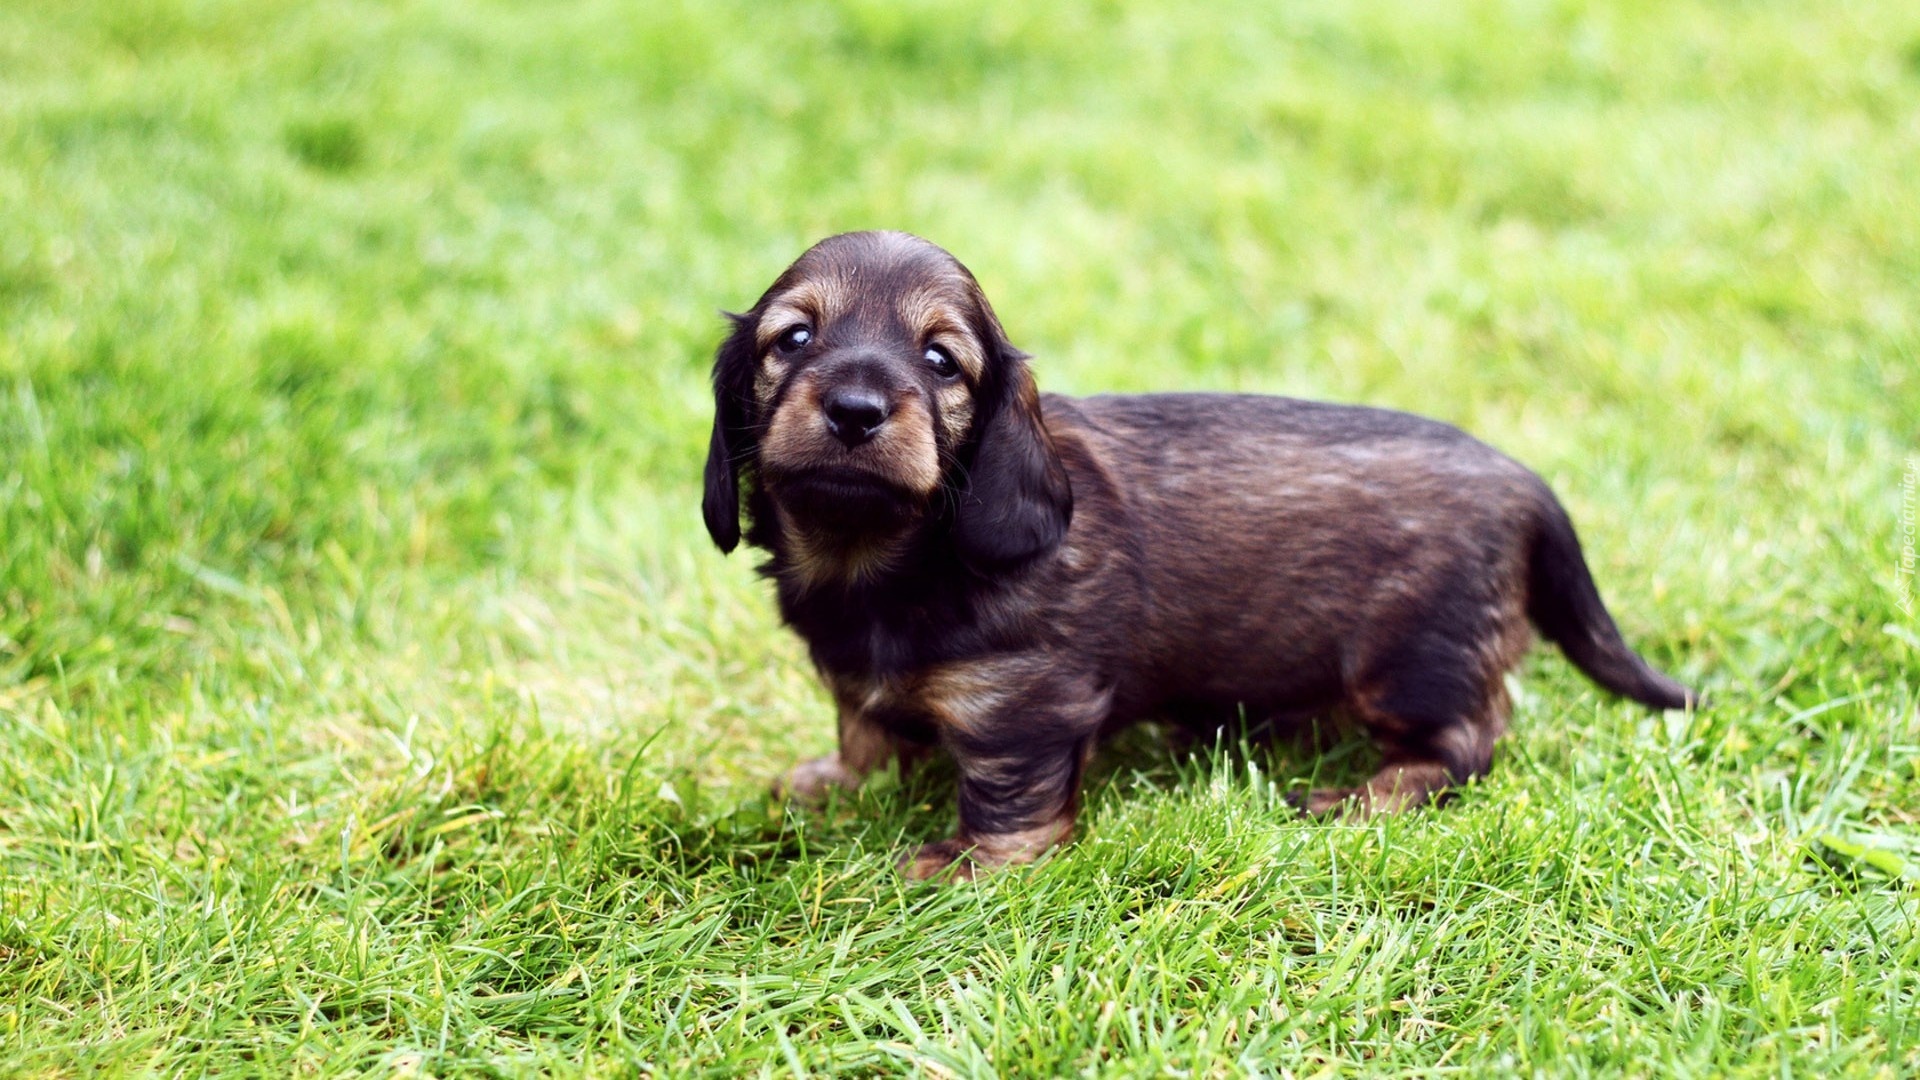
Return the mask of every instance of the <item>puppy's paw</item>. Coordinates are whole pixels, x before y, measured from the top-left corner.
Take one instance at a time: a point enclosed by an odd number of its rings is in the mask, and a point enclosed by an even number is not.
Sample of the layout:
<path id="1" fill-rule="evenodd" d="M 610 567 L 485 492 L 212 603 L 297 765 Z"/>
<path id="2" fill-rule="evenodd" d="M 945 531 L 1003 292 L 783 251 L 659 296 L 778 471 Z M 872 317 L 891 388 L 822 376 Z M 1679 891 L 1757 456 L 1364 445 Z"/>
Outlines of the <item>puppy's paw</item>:
<path id="1" fill-rule="evenodd" d="M 824 800 L 831 789 L 850 789 L 858 785 L 860 779 L 844 766 L 837 754 L 831 754 L 798 764 L 773 783 L 771 793 L 774 799 L 781 801 L 795 801 L 808 804 L 818 804 Z"/>
<path id="2" fill-rule="evenodd" d="M 934 880 L 942 882 L 971 881 L 975 877 L 976 865 L 959 839 L 955 838 L 924 845 L 914 853 L 903 858 L 898 864 L 899 872 L 909 880 Z"/>
<path id="3" fill-rule="evenodd" d="M 1378 777 L 1361 787 L 1318 789 L 1308 792 L 1304 799 L 1289 799 L 1307 816 L 1336 822 L 1361 823 L 1383 815 L 1401 814 L 1429 805 L 1445 801 L 1453 793 L 1451 788 L 1405 784 L 1398 775 L 1384 780 Z"/>
<path id="4" fill-rule="evenodd" d="M 1297 807 L 1307 817 L 1337 821 L 1363 821 L 1372 815 L 1374 809 L 1369 791 L 1366 787 L 1314 789 L 1304 796 L 1290 795 L 1288 801 Z"/>

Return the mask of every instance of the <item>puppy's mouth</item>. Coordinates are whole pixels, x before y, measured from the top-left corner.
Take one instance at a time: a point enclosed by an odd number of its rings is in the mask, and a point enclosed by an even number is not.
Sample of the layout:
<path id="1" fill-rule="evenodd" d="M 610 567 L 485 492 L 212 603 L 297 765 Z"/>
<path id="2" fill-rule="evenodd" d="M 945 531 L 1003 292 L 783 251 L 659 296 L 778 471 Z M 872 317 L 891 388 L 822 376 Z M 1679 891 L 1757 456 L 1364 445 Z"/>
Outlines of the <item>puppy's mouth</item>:
<path id="1" fill-rule="evenodd" d="M 925 504 L 926 498 L 882 474 L 849 466 L 835 465 L 795 469 L 763 469 L 763 481 L 768 492 L 783 508 L 813 527 L 847 535 L 894 530 L 916 518 Z"/>

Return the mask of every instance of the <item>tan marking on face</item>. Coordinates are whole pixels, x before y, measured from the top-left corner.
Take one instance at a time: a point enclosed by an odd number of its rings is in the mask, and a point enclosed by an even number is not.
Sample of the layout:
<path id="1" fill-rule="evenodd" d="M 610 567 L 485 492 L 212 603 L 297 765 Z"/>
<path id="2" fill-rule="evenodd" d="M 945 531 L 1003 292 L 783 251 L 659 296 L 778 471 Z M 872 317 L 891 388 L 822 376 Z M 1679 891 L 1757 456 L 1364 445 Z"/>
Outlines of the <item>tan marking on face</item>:
<path id="1" fill-rule="evenodd" d="M 851 283 L 838 276 L 817 276 L 799 281 L 764 308 L 756 332 L 756 345 L 763 351 L 769 349 L 780 335 L 794 325 L 805 324 L 819 334 L 820 328 L 840 318 L 852 307 L 855 297 Z"/>
<path id="2" fill-rule="evenodd" d="M 790 370 L 790 365 L 769 351 L 762 357 L 754 378 L 754 392 L 757 403 L 763 411 L 771 406 L 781 384 L 785 379 Z"/>
<path id="3" fill-rule="evenodd" d="M 942 442 L 950 448 L 962 444 L 970 433 L 975 413 L 972 388 L 964 380 L 956 380 L 939 388 L 936 394 L 940 409 L 939 417 Z"/>
<path id="4" fill-rule="evenodd" d="M 779 469 L 800 468 L 817 462 L 823 448 L 816 445 L 820 440 L 832 438 L 826 431 L 815 378 L 804 374 L 781 405 L 774 413 L 759 448 L 761 466 Z"/>
<path id="5" fill-rule="evenodd" d="M 983 376 L 986 362 L 984 349 L 970 328 L 966 308 L 956 298 L 957 289 L 964 288 L 956 282 L 921 287 L 900 294 L 895 300 L 895 309 L 900 322 L 920 344 L 939 344 L 950 352 L 967 380 L 976 382 Z"/>
<path id="6" fill-rule="evenodd" d="M 797 471 L 828 466 L 849 466 L 870 471 L 917 495 L 931 496 L 940 483 L 939 461 L 931 414 L 922 399 L 912 394 L 896 399 L 888 421 L 871 440 L 850 451 L 830 434 L 821 405 L 819 380 L 811 371 L 803 371 L 785 401 L 776 409 L 760 447 L 760 463 L 777 471 Z"/>
<path id="7" fill-rule="evenodd" d="M 914 395 L 898 401 L 886 425 L 869 445 L 876 447 L 887 457 L 890 473 L 911 490 L 924 495 L 932 495 L 941 480 L 932 414 L 921 397 Z"/>

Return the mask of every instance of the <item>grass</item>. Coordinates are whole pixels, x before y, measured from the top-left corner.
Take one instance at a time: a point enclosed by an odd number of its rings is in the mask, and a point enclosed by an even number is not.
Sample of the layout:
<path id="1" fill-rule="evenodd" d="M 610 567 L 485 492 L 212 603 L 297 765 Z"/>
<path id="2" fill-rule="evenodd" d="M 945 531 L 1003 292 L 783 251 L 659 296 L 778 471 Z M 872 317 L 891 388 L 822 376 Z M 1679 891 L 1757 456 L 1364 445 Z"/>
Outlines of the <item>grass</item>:
<path id="1" fill-rule="evenodd" d="M 25 0 L 0 8 L 0 1073 L 135 1074 L 1172 1074 L 1909 1075 L 1920 1069 L 1919 625 L 1902 565 L 1902 490 L 1920 470 L 1920 9 L 1908 3 L 1049 4 L 699 4 Z M 1354 827 L 1296 822 L 1277 795 L 1364 756 L 1349 744 L 1323 765 L 1284 747 L 1170 751 L 1143 731 L 1101 757 L 1078 842 L 1036 868 L 944 891 L 899 882 L 894 854 L 952 827 L 950 776 L 881 783 L 817 815 L 784 814 L 761 795 L 767 777 L 831 744 L 829 709 L 746 559 L 710 549 L 695 510 L 718 307 L 741 308 L 813 238 L 880 225 L 924 233 L 972 265 L 1050 390 L 1234 388 L 1402 406 L 1460 423 L 1538 468 L 1566 498 L 1628 637 L 1714 698 L 1699 715 L 1653 716 L 1602 697 L 1550 651 L 1535 654 L 1496 771 L 1447 810 Z"/>

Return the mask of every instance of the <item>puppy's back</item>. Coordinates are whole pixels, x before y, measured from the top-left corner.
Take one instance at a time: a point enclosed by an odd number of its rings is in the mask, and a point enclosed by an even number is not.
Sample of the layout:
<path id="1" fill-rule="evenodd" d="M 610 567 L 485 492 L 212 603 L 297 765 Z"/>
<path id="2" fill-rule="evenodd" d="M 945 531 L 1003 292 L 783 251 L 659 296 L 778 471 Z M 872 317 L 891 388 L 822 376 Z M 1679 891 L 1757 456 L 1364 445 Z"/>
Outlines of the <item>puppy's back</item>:
<path id="1" fill-rule="evenodd" d="M 1155 394 L 1068 399 L 1049 395 L 1044 403 L 1049 430 L 1079 438 L 1116 477 L 1147 528 L 1162 528 L 1168 541 L 1187 537 L 1221 544 L 1240 532 L 1256 543 L 1282 542 L 1295 551 L 1303 539 L 1324 534 L 1347 537 L 1342 546 L 1352 548 L 1363 525 L 1385 530 L 1375 537 L 1457 535 L 1463 527 L 1531 523 L 1551 494 L 1531 470 L 1448 424 L 1402 412 L 1256 395 Z"/>
<path id="2" fill-rule="evenodd" d="M 1121 504 L 1107 520 L 1125 521 L 1144 560 L 1151 639 L 1159 645 L 1154 677 L 1202 698 L 1239 699 L 1336 696 L 1354 661 L 1353 646 L 1390 627 L 1435 617 L 1435 609 L 1501 611 L 1522 620 L 1528 549 L 1553 496 L 1530 470 L 1448 424 L 1394 411 L 1252 395 L 1160 394 L 1044 399 L 1048 427 L 1059 439 L 1075 441 L 1117 484 L 1075 483 L 1075 491 L 1110 492 Z"/>

